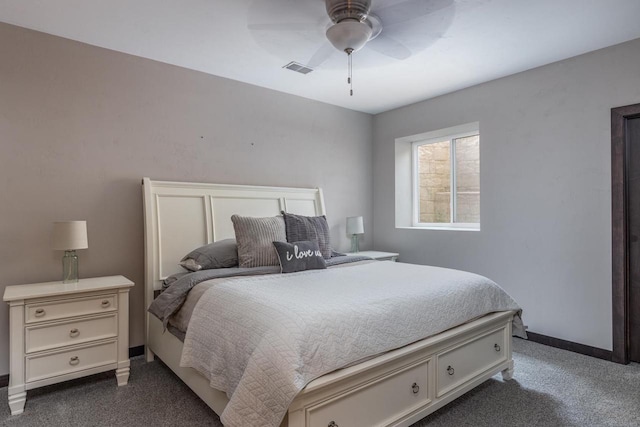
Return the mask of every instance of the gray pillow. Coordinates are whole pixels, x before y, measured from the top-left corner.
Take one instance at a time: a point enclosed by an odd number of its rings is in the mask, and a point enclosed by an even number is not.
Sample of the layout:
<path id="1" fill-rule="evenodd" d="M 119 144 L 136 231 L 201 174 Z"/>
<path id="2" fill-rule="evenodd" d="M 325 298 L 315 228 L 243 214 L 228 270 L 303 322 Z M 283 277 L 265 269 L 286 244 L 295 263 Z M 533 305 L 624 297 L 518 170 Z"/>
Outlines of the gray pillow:
<path id="1" fill-rule="evenodd" d="M 286 237 L 285 226 L 283 218 L 279 216 L 262 218 L 248 217 L 233 215 L 231 219 L 233 223 L 235 232 L 238 249 L 239 266 L 243 268 L 279 265 L 278 258 L 273 243 L 275 241 L 286 241 Z"/>
<path id="2" fill-rule="evenodd" d="M 312 217 L 293 214 L 282 212 L 286 227 L 287 242 L 312 241 L 317 242 L 320 250 L 325 259 L 331 258 L 332 253 L 330 241 L 329 227 L 325 216 L 318 216 Z"/>
<path id="3" fill-rule="evenodd" d="M 291 243 L 274 241 L 273 244 L 275 247 L 280 263 L 282 273 L 287 273 L 315 269 L 326 269 L 326 264 L 317 242 L 311 241 L 303 241 Z"/>
<path id="4" fill-rule="evenodd" d="M 238 265 L 238 258 L 237 245 L 235 239 L 226 239 L 214 242 L 193 250 L 182 259 L 179 264 L 184 268 L 190 271 L 197 271 L 209 269 L 234 267 Z"/>

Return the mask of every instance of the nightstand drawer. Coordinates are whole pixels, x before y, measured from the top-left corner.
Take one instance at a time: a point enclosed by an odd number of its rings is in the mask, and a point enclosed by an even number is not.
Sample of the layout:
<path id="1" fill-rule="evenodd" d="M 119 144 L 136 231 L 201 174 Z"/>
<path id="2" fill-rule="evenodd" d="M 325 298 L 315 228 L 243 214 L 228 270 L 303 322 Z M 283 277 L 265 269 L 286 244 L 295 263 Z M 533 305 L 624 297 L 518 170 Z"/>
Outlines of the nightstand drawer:
<path id="1" fill-rule="evenodd" d="M 39 322 L 105 312 L 117 311 L 117 299 L 115 294 L 109 294 L 82 298 L 67 299 L 61 300 L 30 304 L 26 304 L 25 322 L 30 323 Z"/>
<path id="2" fill-rule="evenodd" d="M 30 382 L 84 370 L 108 364 L 113 364 L 117 362 L 117 341 L 89 345 L 82 347 L 78 347 L 64 351 L 32 355 L 26 355 L 26 375 L 25 382 Z"/>
<path id="3" fill-rule="evenodd" d="M 65 346 L 71 345 L 108 338 L 117 337 L 118 315 L 114 312 L 108 315 L 47 324 L 38 324 L 26 327 L 25 346 L 26 353 L 47 350 Z"/>

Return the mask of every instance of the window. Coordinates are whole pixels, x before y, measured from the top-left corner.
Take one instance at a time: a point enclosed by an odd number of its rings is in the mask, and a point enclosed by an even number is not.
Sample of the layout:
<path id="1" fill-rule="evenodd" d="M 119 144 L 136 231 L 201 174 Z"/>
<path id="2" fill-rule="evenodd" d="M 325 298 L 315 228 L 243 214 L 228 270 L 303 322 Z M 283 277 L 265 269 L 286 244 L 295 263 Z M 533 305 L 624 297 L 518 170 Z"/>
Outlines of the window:
<path id="1" fill-rule="evenodd" d="M 404 228 L 454 229 L 480 230 L 480 154 L 479 149 L 480 139 L 478 122 L 402 138 L 396 140 L 396 226 Z"/>
<path id="2" fill-rule="evenodd" d="M 450 226 L 457 225 L 470 228 L 476 227 L 480 223 L 479 134 L 475 132 L 413 142 L 414 211 L 414 226 L 425 226 L 443 224 Z"/>

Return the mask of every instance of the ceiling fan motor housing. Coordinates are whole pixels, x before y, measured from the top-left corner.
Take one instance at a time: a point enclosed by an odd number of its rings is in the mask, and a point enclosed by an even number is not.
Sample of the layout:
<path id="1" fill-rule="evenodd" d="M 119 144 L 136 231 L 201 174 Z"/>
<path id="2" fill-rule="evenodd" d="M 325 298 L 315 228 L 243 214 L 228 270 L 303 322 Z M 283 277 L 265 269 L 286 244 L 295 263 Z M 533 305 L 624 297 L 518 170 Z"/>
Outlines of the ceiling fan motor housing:
<path id="1" fill-rule="evenodd" d="M 346 20 L 356 20 L 362 22 L 366 20 L 371 7 L 371 0 L 326 0 L 326 9 L 329 16 L 334 24 Z"/>

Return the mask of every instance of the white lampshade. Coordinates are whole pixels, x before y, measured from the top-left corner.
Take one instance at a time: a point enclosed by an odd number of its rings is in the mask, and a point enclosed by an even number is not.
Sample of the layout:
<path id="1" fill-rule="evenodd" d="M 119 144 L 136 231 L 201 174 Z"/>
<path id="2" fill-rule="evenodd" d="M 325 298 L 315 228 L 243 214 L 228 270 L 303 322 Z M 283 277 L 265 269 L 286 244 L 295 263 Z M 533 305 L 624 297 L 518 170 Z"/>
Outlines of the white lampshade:
<path id="1" fill-rule="evenodd" d="M 346 228 L 347 234 L 353 235 L 354 234 L 364 234 L 364 229 L 363 218 L 361 215 L 356 217 L 347 217 L 347 223 Z"/>
<path id="2" fill-rule="evenodd" d="M 348 19 L 337 23 L 326 30 L 326 36 L 335 48 L 341 51 L 345 51 L 351 48 L 353 52 L 357 51 L 365 45 L 372 35 L 372 28 L 365 23 L 352 19 Z"/>
<path id="3" fill-rule="evenodd" d="M 88 248 L 87 228 L 86 221 L 60 221 L 53 223 L 52 240 L 52 248 L 55 250 L 69 250 L 84 249 Z"/>

